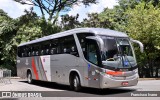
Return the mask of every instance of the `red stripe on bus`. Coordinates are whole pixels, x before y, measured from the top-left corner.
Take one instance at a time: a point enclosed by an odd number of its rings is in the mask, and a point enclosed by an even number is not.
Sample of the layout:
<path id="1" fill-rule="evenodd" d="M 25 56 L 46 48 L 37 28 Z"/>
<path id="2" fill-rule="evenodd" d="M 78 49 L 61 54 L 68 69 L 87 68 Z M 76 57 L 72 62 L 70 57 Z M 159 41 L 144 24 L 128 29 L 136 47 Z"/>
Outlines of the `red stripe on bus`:
<path id="1" fill-rule="evenodd" d="M 43 70 L 47 81 L 48 81 L 45 70 L 44 71 L 44 67 L 40 56 L 40 60 L 42 67 Z"/>
<path id="2" fill-rule="evenodd" d="M 121 71 L 107 71 L 106 74 L 113 75 L 114 76 L 118 75 L 122 75 L 124 73 Z"/>
<path id="3" fill-rule="evenodd" d="M 37 80 L 39 79 L 36 67 L 34 59 L 34 56 L 32 59 L 32 68 L 35 76 Z"/>

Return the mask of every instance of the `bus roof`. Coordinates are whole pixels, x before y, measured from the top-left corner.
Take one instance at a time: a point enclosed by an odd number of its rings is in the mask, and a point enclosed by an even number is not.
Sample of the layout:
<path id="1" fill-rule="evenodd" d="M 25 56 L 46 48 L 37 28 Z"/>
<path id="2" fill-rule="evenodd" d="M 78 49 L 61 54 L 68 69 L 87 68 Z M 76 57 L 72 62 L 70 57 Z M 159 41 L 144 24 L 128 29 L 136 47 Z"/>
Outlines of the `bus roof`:
<path id="1" fill-rule="evenodd" d="M 24 43 L 23 43 L 18 46 L 21 46 L 35 43 L 43 41 L 52 39 L 61 37 L 77 33 L 94 33 L 96 35 L 103 35 L 117 37 L 128 37 L 127 34 L 126 34 L 122 32 L 120 32 L 113 30 L 101 28 L 78 28 L 74 29 L 58 33 L 42 37 L 43 38 L 39 38 L 35 40 L 34 40 Z"/>

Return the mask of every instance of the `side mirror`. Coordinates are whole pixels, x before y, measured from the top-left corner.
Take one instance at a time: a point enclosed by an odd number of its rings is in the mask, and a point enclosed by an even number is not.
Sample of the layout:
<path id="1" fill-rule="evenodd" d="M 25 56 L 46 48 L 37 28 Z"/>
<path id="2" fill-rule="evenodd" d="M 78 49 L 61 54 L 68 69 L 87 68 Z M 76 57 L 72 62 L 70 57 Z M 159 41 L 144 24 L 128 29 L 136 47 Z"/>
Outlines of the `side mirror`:
<path id="1" fill-rule="evenodd" d="M 100 47 L 100 50 L 103 51 L 104 49 L 104 43 L 102 39 L 98 36 L 87 36 L 86 39 L 96 40 L 98 43 Z"/>
<path id="2" fill-rule="evenodd" d="M 139 44 L 141 53 L 143 53 L 144 49 L 144 47 L 142 43 L 140 41 L 131 39 L 131 42 Z"/>

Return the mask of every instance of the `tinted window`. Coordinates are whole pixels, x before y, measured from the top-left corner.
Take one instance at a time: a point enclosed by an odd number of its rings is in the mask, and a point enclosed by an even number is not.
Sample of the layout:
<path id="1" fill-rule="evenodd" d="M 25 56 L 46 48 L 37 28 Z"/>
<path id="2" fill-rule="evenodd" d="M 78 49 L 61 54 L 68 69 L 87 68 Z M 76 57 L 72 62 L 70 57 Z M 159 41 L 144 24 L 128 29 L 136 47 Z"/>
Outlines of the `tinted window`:
<path id="1" fill-rule="evenodd" d="M 40 55 L 39 51 L 39 47 L 40 48 L 38 44 L 35 44 L 31 45 L 31 55 L 34 56 L 39 56 Z"/>
<path id="2" fill-rule="evenodd" d="M 41 50 L 40 48 L 41 55 L 50 55 L 50 48 L 51 46 L 50 41 L 45 41 L 41 43 Z"/>
<path id="3" fill-rule="evenodd" d="M 79 40 L 83 53 L 83 54 L 85 58 L 85 59 L 94 64 L 97 65 L 101 66 L 101 60 L 99 48 L 97 42 L 94 40 L 86 39 L 87 36 L 94 36 L 94 34 L 90 33 L 80 33 L 78 34 L 77 35 Z"/>
<path id="4" fill-rule="evenodd" d="M 34 44 L 29 45 L 20 47 L 18 47 L 18 56 L 21 57 L 27 57 L 34 56 L 47 55 L 62 54 L 70 54 L 75 56 L 79 56 L 76 44 L 74 38 L 74 36 L 72 35 L 64 37 L 63 37 L 56 39 L 45 41 Z"/>
<path id="5" fill-rule="evenodd" d="M 77 36 L 79 40 L 83 53 L 85 58 L 87 58 L 86 53 L 87 53 L 86 50 L 86 45 L 87 41 L 86 43 L 86 37 L 89 36 L 94 36 L 94 34 L 90 33 L 81 33 L 77 34 Z"/>
<path id="6" fill-rule="evenodd" d="M 28 51 L 27 54 L 28 52 L 28 57 L 30 57 L 32 52 L 31 48 L 28 44 L 27 48 L 28 46 Z"/>
<path id="7" fill-rule="evenodd" d="M 97 42 L 94 40 L 87 40 L 87 41 L 86 45 L 87 43 L 86 50 L 86 59 L 90 62 L 96 65 L 99 65 L 100 63 L 100 59 L 99 61 L 100 57 L 100 52 L 99 51 Z"/>
<path id="8" fill-rule="evenodd" d="M 75 56 L 79 56 L 77 49 L 77 48 L 73 35 L 69 36 L 67 36 L 60 39 L 61 41 L 61 53 L 66 54 L 70 54 Z"/>
<path id="9" fill-rule="evenodd" d="M 18 47 L 18 56 L 21 57 L 28 57 L 29 56 L 28 53 L 29 49 L 28 46 L 20 46 L 22 47 Z"/>
<path id="10" fill-rule="evenodd" d="M 59 39 L 53 39 L 55 40 L 51 40 L 51 44 L 50 53 L 51 55 L 55 54 L 59 54 L 60 52 L 60 46 Z"/>

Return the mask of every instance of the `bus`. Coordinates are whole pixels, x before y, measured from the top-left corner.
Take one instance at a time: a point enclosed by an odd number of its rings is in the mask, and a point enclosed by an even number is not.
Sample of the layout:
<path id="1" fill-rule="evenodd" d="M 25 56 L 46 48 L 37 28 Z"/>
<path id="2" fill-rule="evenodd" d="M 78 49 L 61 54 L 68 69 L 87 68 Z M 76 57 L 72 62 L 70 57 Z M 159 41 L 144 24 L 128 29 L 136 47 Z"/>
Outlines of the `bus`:
<path id="1" fill-rule="evenodd" d="M 18 46 L 17 57 L 17 75 L 22 78 L 27 78 L 28 83 L 32 83 L 34 80 L 38 80 L 51 82 L 55 82 L 61 84 L 70 85 L 71 89 L 75 91 L 79 91 L 83 87 L 99 88 L 100 89 L 115 87 L 122 87 L 133 86 L 137 85 L 139 76 L 138 73 L 138 69 L 135 55 L 134 50 L 132 44 L 134 43 L 138 43 L 142 52 L 143 50 L 143 45 L 140 41 L 131 39 L 124 33 L 108 29 L 100 28 L 78 28 L 43 37 L 29 42 L 23 43 Z"/>

